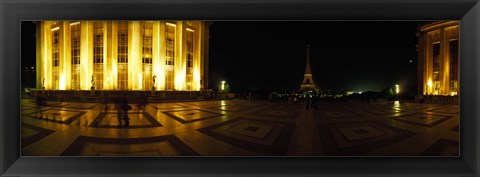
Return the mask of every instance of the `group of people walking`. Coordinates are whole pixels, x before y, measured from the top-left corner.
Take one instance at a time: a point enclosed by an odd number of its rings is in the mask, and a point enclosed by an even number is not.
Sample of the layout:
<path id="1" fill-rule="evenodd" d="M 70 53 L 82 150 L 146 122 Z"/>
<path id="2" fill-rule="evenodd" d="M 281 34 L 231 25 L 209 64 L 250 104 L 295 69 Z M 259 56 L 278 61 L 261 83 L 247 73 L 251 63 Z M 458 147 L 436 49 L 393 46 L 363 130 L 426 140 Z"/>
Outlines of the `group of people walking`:
<path id="1" fill-rule="evenodd" d="M 117 115 L 118 127 L 129 127 L 130 119 L 128 115 L 128 111 L 133 109 L 132 108 L 128 102 L 128 100 L 126 96 L 122 99 L 123 98 L 117 98 L 113 99 L 114 107 L 115 110 L 116 108 Z M 145 109 L 147 102 L 145 98 L 137 98 L 133 103 L 137 105 L 136 106 L 138 109 L 137 114 L 140 114 L 140 111 L 146 111 L 143 109 Z M 107 99 L 103 100 L 105 114 L 106 114 L 109 108 L 109 104 L 107 103 L 111 102 Z"/>

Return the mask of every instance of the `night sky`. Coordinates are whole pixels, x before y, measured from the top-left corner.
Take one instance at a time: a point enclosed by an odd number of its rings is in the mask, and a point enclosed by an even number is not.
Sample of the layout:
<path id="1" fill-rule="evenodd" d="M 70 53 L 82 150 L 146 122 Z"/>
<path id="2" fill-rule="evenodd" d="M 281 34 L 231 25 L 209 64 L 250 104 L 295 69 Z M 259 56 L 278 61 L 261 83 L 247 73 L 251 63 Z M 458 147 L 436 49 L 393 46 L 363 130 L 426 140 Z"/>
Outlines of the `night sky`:
<path id="1" fill-rule="evenodd" d="M 418 25 L 424 23 L 419 21 L 392 21 L 388 22 L 376 21 L 342 21 L 279 21 L 233 22 L 221 21 L 213 23 L 210 27 L 210 79 L 211 85 L 225 80 L 235 89 L 246 89 L 287 91 L 298 90 L 302 81 L 305 68 L 307 43 L 311 45 L 311 61 L 314 83 L 322 90 L 336 90 L 340 89 L 360 91 L 379 91 L 395 84 L 400 84 L 407 91 L 415 92 L 417 77 L 417 54 L 416 50 L 417 38 L 415 34 Z"/>
<path id="2" fill-rule="evenodd" d="M 231 87 L 233 91 L 254 90 L 295 91 L 299 89 L 305 71 L 306 51 L 307 44 L 311 45 L 311 59 L 313 78 L 318 88 L 322 90 L 335 90 L 340 89 L 360 91 L 379 91 L 395 84 L 400 84 L 405 91 L 411 91 L 415 92 L 417 76 L 417 53 L 415 47 L 417 40 L 415 33 L 418 25 L 424 23 L 420 21 L 394 21 L 386 22 L 358 21 L 354 22 L 322 21 L 216 21 L 210 27 L 210 46 L 209 57 L 210 88 L 217 89 L 220 81 L 225 80 Z M 35 65 L 35 25 L 31 22 L 22 22 L 22 68 Z"/>

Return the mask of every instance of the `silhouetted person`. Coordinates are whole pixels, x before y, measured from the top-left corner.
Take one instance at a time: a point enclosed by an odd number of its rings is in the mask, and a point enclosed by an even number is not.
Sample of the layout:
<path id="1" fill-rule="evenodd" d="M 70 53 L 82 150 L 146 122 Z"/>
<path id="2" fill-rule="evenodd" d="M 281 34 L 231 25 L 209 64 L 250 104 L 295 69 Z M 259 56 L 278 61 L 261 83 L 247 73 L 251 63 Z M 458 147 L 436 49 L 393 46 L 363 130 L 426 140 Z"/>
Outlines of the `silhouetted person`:
<path id="1" fill-rule="evenodd" d="M 128 102 L 125 102 L 122 106 L 123 113 L 122 118 L 123 119 L 125 123 L 124 126 L 127 127 L 129 126 L 129 123 L 128 110 L 131 110 L 132 108 L 129 104 L 128 106 Z"/>
<path id="2" fill-rule="evenodd" d="M 37 106 L 42 106 L 43 105 L 42 101 L 42 97 L 41 96 L 37 96 L 36 100 Z"/>
<path id="3" fill-rule="evenodd" d="M 119 123 L 118 127 L 122 127 L 122 118 L 123 110 L 121 104 L 117 103 L 116 102 L 117 114 L 118 125 Z"/>
<path id="4" fill-rule="evenodd" d="M 143 97 L 139 97 L 136 101 L 136 104 L 138 109 L 137 114 L 140 114 L 140 110 L 144 111 L 143 110 L 143 106 L 145 101 L 143 101 Z"/>
<path id="5" fill-rule="evenodd" d="M 108 108 L 108 101 L 105 97 L 103 101 L 104 107 L 104 112 L 106 115 Z"/>
<path id="6" fill-rule="evenodd" d="M 311 107 L 311 101 L 312 101 L 310 97 L 311 96 L 306 96 L 306 110 L 309 110 Z"/>

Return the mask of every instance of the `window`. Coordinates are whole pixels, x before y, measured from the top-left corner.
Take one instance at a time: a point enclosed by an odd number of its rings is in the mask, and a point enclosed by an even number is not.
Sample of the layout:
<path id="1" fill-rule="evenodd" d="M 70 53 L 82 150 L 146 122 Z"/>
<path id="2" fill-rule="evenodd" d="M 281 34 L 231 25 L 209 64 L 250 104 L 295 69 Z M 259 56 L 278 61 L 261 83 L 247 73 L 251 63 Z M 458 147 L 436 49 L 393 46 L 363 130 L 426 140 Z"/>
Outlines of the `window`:
<path id="1" fill-rule="evenodd" d="M 59 57 L 59 37 L 60 31 L 59 33 L 59 28 L 58 26 L 51 29 L 52 31 L 52 80 L 53 82 L 52 89 L 58 90 L 59 88 L 59 66 L 60 62 Z"/>
<path id="2" fill-rule="evenodd" d="M 439 74 L 440 70 L 440 43 L 437 43 L 433 44 L 433 84 L 434 94 L 439 94 L 440 84 L 440 78 Z"/>
<path id="3" fill-rule="evenodd" d="M 103 56 L 104 46 L 104 37 L 103 30 L 104 30 L 102 22 L 94 22 L 93 25 L 93 33 L 94 37 L 93 41 L 94 43 L 94 62 L 94 71 L 95 87 L 98 91 L 103 89 L 103 76 L 104 76 L 103 72 L 104 54 Z"/>
<path id="4" fill-rule="evenodd" d="M 192 68 L 193 66 L 194 45 L 194 31 L 189 29 L 187 31 L 187 41 L 186 45 L 187 49 L 187 67 Z"/>
<path id="5" fill-rule="evenodd" d="M 166 64 L 165 71 L 165 85 L 166 83 L 165 88 L 167 90 L 174 90 L 174 67 L 175 41 L 175 37 L 176 25 L 172 23 L 166 23 L 166 30 L 165 34 L 166 42 L 166 61 L 165 66 Z"/>
<path id="6" fill-rule="evenodd" d="M 186 63 L 187 67 L 186 76 L 186 89 L 188 90 L 192 90 L 193 74 L 193 68 L 194 50 L 194 30 L 187 28 L 187 32 L 186 49 L 187 54 L 186 55 Z"/>
<path id="7" fill-rule="evenodd" d="M 118 49 L 118 89 L 121 90 L 126 90 L 128 87 L 128 22 L 124 21 L 120 21 L 122 22 L 118 22 L 118 41 L 117 39 L 118 45 L 117 43 Z"/>
<path id="8" fill-rule="evenodd" d="M 142 60 L 143 80 L 143 89 L 149 89 L 153 86 L 152 69 L 152 42 L 153 26 L 153 22 L 141 22 L 142 30 Z"/>
<path id="9" fill-rule="evenodd" d="M 176 26 L 175 24 L 167 23 L 166 28 L 166 65 L 174 65 L 174 57 L 175 51 L 174 53 L 175 47 L 175 34 Z"/>
<path id="10" fill-rule="evenodd" d="M 451 92 L 458 92 L 458 40 L 453 40 L 449 42 L 450 52 L 450 88 Z"/>
<path id="11" fill-rule="evenodd" d="M 75 23 L 70 23 L 71 37 L 71 65 L 72 63 L 71 70 L 71 81 L 72 81 L 71 85 L 71 89 L 76 90 L 80 90 L 80 22 L 73 22 Z"/>
<path id="12" fill-rule="evenodd" d="M 174 71 L 173 67 L 167 67 L 165 68 L 166 70 L 166 75 L 165 73 L 166 77 L 165 80 L 166 85 L 165 90 L 174 90 Z"/>

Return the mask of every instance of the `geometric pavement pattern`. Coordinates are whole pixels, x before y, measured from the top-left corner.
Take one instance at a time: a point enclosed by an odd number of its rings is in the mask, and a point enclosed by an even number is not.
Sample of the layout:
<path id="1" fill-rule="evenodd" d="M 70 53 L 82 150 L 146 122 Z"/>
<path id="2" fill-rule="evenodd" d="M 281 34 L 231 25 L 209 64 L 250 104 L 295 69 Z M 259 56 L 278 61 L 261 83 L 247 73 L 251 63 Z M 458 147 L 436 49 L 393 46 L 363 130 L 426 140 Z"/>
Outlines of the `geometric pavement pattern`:
<path id="1" fill-rule="evenodd" d="M 69 110 L 53 109 L 48 109 L 44 110 L 38 111 L 23 115 L 38 119 L 60 123 L 68 124 L 70 123 L 81 116 L 87 112 L 83 111 Z"/>
<path id="2" fill-rule="evenodd" d="M 438 156 L 439 154 L 442 156 L 459 156 L 459 142 L 445 139 L 440 139 L 437 141 L 431 146 L 422 153 L 419 155 L 424 156 Z"/>
<path id="3" fill-rule="evenodd" d="M 256 112 L 252 113 L 254 115 L 264 116 L 268 117 L 285 118 L 297 118 L 299 114 L 299 110 L 297 109 L 280 109 L 270 108 L 268 109 L 262 109 Z"/>
<path id="4" fill-rule="evenodd" d="M 414 133 L 407 131 L 375 121 L 363 121 L 365 122 L 346 123 L 318 124 L 320 137 L 322 141 L 327 155 L 335 155 L 350 156 L 362 153 L 371 150 L 377 149 L 380 147 L 390 145 L 414 135 Z"/>
<path id="5" fill-rule="evenodd" d="M 197 156 L 198 154 L 175 136 L 171 135 L 164 135 L 164 136 L 140 138 L 105 138 L 82 136 L 79 137 L 60 155 L 65 156 L 75 156 L 79 155 L 86 156 L 176 156 L 180 155 L 187 156 Z"/>
<path id="6" fill-rule="evenodd" d="M 296 154 L 308 154 L 305 156 L 366 156 L 363 154 L 373 154 L 385 156 L 396 156 L 399 151 L 401 155 L 420 156 L 459 156 L 459 105 L 417 103 L 409 102 L 351 102 L 347 103 L 335 102 L 320 102 L 314 109 L 306 110 L 303 102 L 291 103 L 287 101 L 235 100 L 188 101 L 168 103 L 150 103 L 141 108 L 131 103 L 132 108 L 129 112 L 130 127 L 117 127 L 117 113 L 114 104 L 48 101 L 46 106 L 36 106 L 35 100 L 23 98 L 21 102 L 21 138 L 22 154 L 34 156 L 58 156 L 62 155 L 73 156 L 235 156 L 288 156 Z M 309 147 L 318 148 L 310 152 L 302 152 Z M 301 141 L 305 137 L 312 138 L 311 140 Z M 420 138 L 421 143 L 417 143 Z"/>
<path id="7" fill-rule="evenodd" d="M 392 118 L 392 119 L 402 121 L 413 124 L 416 124 L 428 127 L 432 127 L 441 123 L 445 121 L 451 117 L 451 116 L 440 115 L 430 114 L 419 113 L 415 113 L 415 114 L 406 115 L 404 116 L 400 116 Z"/>
<path id="8" fill-rule="evenodd" d="M 286 155 L 287 150 L 294 127 L 295 127 L 293 123 L 278 122 L 270 121 L 261 121 L 253 119 L 243 118 L 238 118 L 208 127 L 199 129 L 202 133 L 233 145 L 241 147 L 249 150 L 258 152 L 268 156 L 279 155 Z"/>
<path id="9" fill-rule="evenodd" d="M 141 114 L 137 112 L 138 113 L 128 113 L 129 123 L 129 129 L 134 128 L 146 128 L 157 127 L 161 127 L 162 125 L 146 112 L 142 112 Z M 120 127 L 116 126 L 119 125 L 117 113 L 112 113 L 108 112 L 106 113 L 100 113 L 95 119 L 89 126 L 90 127 L 105 128 L 126 128 L 124 127 Z"/>
<path id="10" fill-rule="evenodd" d="M 27 146 L 49 135 L 55 131 L 47 129 L 39 127 L 38 127 L 24 123 L 21 123 L 21 146 L 22 148 Z"/>
<path id="11" fill-rule="evenodd" d="M 207 111 L 195 109 L 191 109 L 189 110 L 185 110 L 167 111 L 163 111 L 164 114 L 182 123 L 187 123 L 204 120 L 207 119 L 218 117 L 222 115 L 217 113 Z"/>

